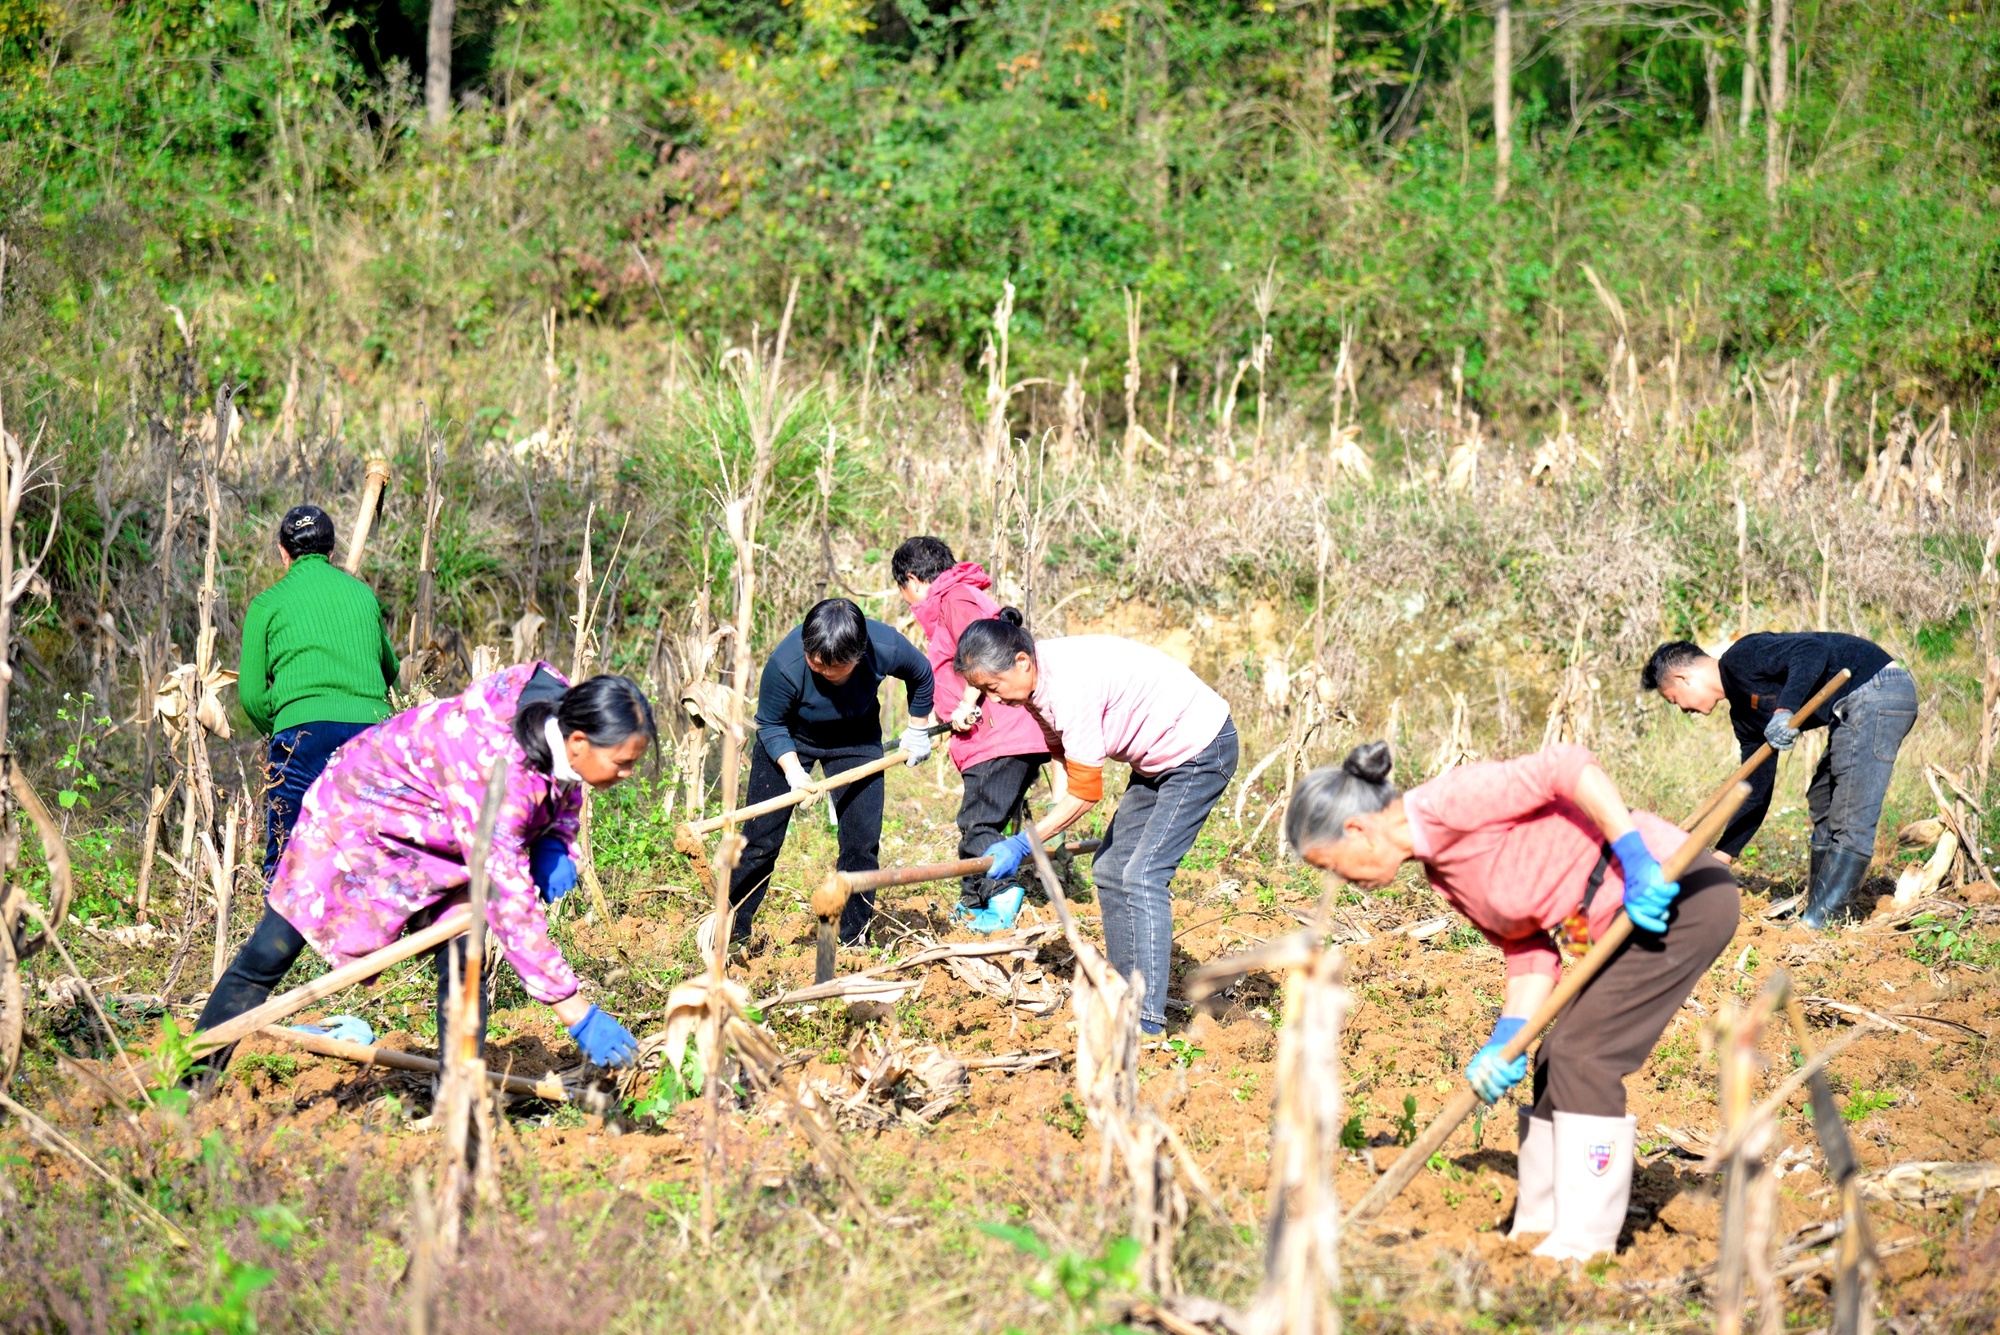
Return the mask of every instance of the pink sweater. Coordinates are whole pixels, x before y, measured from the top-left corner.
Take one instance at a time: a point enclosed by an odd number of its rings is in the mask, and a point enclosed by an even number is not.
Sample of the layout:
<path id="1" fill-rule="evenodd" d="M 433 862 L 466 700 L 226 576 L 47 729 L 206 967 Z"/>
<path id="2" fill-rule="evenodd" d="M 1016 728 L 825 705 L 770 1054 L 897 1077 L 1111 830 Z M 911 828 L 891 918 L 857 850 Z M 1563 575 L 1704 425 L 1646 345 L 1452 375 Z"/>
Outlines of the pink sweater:
<path id="1" fill-rule="evenodd" d="M 1230 718 L 1228 703 L 1189 669 L 1158 649 L 1114 635 L 1084 635 L 1040 641 L 1036 647 L 1038 682 L 1028 706 L 1042 726 L 1054 756 L 1082 766 L 1102 766 L 1107 759 L 1129 763 L 1136 771 L 1152 777 L 1193 759 L 1214 741 Z"/>
<path id="2" fill-rule="evenodd" d="M 1603 844 L 1603 835 L 1571 798 L 1580 774 L 1595 757 L 1580 745 L 1560 745 L 1518 759 L 1466 765 L 1410 790 L 1403 798 L 1417 857 L 1424 865 L 1431 885 L 1505 954 L 1506 974 L 1560 975 L 1560 957 L 1550 933 L 1578 908 Z M 1623 902 L 1622 874 L 1614 856 L 1591 906 L 1589 920 L 1593 939 L 1601 935 Z M 1632 813 L 1649 851 L 1664 861 L 1687 837 L 1679 828 L 1648 812 Z"/>
<path id="3" fill-rule="evenodd" d="M 937 577 L 925 598 L 910 609 L 926 638 L 926 656 L 934 674 L 936 707 L 941 722 L 949 718 L 962 698 L 967 685 L 952 665 L 960 636 L 973 621 L 997 617 L 1000 607 L 984 592 L 993 581 L 977 563 L 962 562 Z M 1003 756 L 1036 755 L 1046 750 L 1040 727 L 1026 709 L 989 699 L 981 701 L 982 722 L 966 735 L 953 734 L 949 751 L 953 762 L 960 771 Z"/>

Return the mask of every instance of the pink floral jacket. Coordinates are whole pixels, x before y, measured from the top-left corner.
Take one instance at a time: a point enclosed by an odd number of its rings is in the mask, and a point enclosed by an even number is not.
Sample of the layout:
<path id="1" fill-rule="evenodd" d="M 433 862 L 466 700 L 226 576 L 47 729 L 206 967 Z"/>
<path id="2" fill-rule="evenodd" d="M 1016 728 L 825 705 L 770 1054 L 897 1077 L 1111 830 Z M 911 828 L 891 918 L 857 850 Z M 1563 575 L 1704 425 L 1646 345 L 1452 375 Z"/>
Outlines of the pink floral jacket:
<path id="1" fill-rule="evenodd" d="M 436 700 L 383 721 L 343 745 L 303 798 L 300 817 L 269 891 L 269 906 L 299 931 L 319 954 L 336 967 L 378 950 L 401 935 L 411 916 L 468 886 L 465 852 L 473 840 L 488 771 L 497 758 L 507 762 L 507 787 L 489 858 L 488 923 L 497 946 L 534 998 L 550 1004 L 575 994 L 579 981 L 551 938 L 543 903 L 529 871 L 528 844 L 550 833 L 574 849 L 581 811 L 581 789 L 530 769 L 511 731 L 518 696 L 541 663 L 512 667 L 475 683 L 459 696 Z"/>

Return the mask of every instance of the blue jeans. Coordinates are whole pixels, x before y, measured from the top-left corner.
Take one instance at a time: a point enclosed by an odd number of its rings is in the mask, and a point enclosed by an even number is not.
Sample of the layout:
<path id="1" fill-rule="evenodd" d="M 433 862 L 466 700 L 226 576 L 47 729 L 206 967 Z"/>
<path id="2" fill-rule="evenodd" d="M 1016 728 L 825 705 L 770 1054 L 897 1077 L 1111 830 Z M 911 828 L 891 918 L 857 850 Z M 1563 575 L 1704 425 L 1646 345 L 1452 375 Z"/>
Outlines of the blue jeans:
<path id="1" fill-rule="evenodd" d="M 1155 1033 L 1164 1025 L 1173 935 L 1170 881 L 1238 767 L 1238 737 L 1232 721 L 1226 721 L 1216 738 L 1196 757 L 1154 776 L 1134 772 L 1092 863 L 1092 878 L 1100 897 L 1108 960 L 1125 978 L 1144 977 L 1141 1023 Z"/>
<path id="2" fill-rule="evenodd" d="M 267 833 L 264 873 L 267 885 L 274 874 L 285 846 L 297 821 L 305 792 L 323 771 L 338 747 L 373 725 L 336 722 L 312 722 L 280 730 L 271 738 L 267 771 Z"/>
<path id="3" fill-rule="evenodd" d="M 1825 750 L 1816 769 L 1808 791 L 1813 847 L 1823 852 L 1837 846 L 1869 860 L 1874 854 L 1877 827 L 1899 747 L 1914 725 L 1919 705 L 1914 681 L 1907 671 L 1892 663 L 1836 705 Z"/>

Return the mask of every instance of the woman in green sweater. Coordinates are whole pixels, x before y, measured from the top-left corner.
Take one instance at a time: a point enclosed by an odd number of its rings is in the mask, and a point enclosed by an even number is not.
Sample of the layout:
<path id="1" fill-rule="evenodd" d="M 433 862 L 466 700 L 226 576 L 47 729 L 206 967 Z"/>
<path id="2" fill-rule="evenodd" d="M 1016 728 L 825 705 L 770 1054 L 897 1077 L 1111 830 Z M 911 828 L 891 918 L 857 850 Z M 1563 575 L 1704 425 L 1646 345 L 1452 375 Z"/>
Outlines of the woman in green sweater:
<path id="1" fill-rule="evenodd" d="M 251 723 L 271 736 L 265 878 L 270 881 L 295 822 L 305 793 L 341 744 L 392 713 L 386 694 L 399 675 L 399 662 L 387 634 L 380 605 L 369 585 L 335 567 L 328 559 L 335 545 L 334 521 L 320 508 L 304 504 L 289 511 L 280 523 L 278 538 L 286 572 L 279 582 L 253 600 L 245 617 L 238 694 Z"/>

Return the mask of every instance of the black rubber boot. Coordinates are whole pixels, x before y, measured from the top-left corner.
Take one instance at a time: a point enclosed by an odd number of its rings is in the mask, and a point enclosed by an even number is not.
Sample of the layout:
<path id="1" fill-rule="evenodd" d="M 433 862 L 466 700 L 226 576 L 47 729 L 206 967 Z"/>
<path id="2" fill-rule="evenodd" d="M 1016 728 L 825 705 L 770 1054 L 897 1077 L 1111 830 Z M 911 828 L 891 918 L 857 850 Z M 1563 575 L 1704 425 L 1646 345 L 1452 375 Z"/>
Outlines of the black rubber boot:
<path id="1" fill-rule="evenodd" d="M 1825 853 L 1809 887 L 1805 909 L 1800 918 L 1804 925 L 1815 930 L 1844 922 L 1851 917 L 1857 892 L 1873 859 L 1836 845 Z"/>
<path id="2" fill-rule="evenodd" d="M 1827 855 L 1830 849 L 1813 843 L 1810 847 L 1810 862 L 1807 889 L 1809 894 L 1812 887 L 1817 886 L 1823 879 Z M 1794 917 L 1802 917 L 1806 900 L 1802 898 L 1800 904 L 1793 909 Z"/>

